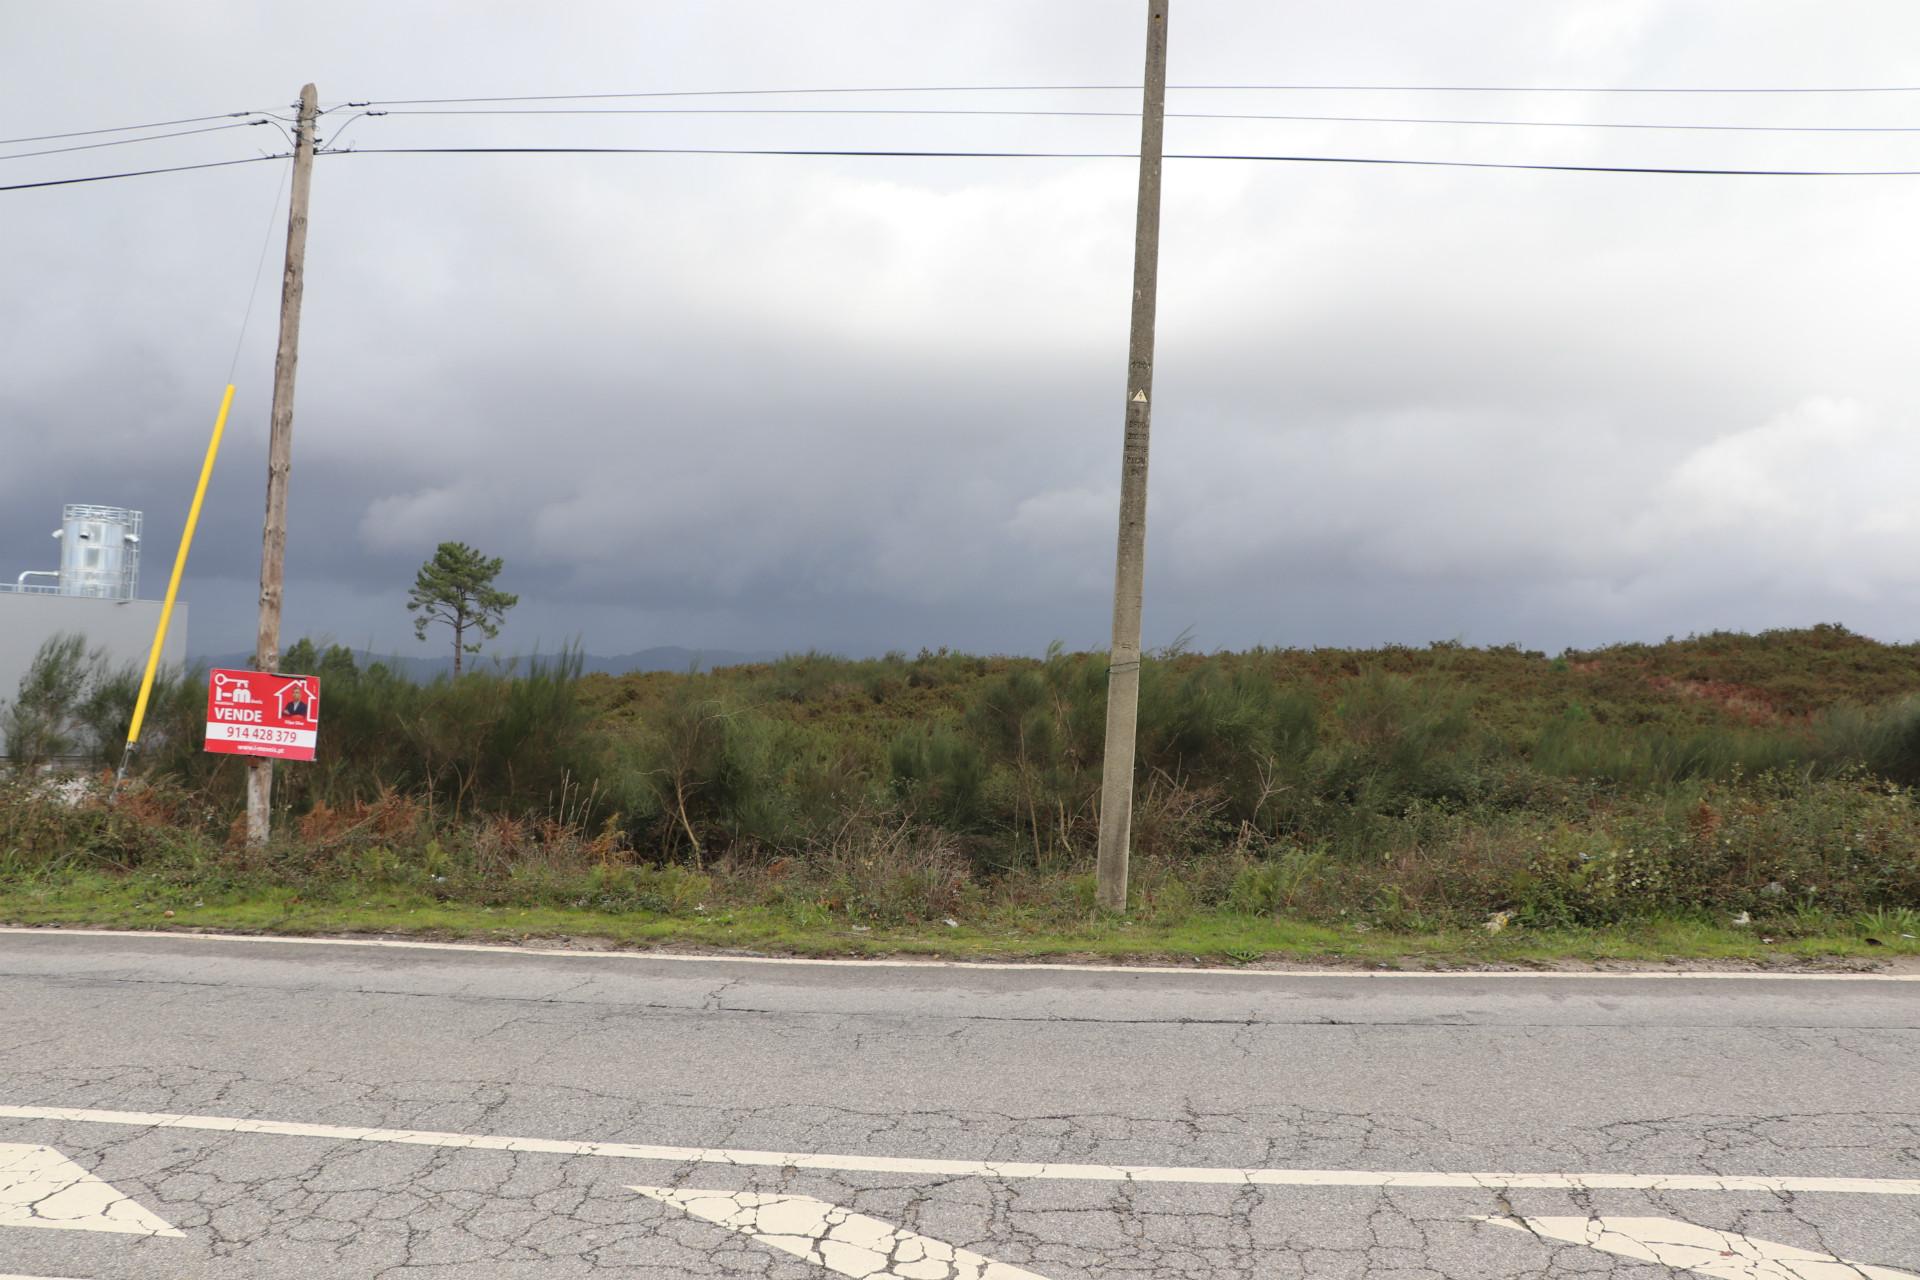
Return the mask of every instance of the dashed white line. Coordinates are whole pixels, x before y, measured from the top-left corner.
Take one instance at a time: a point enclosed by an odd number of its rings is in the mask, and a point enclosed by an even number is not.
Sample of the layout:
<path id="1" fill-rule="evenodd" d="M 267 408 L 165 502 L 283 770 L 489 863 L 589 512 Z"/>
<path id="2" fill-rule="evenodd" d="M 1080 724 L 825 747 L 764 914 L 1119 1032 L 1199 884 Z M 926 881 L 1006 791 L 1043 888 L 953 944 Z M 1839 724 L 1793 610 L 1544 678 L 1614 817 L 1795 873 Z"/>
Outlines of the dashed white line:
<path id="1" fill-rule="evenodd" d="M 1847 1260 L 1833 1255 L 1663 1217 L 1596 1217 L 1488 1218 L 1484 1221 L 1640 1261 L 1651 1262 L 1672 1269 L 1684 1269 L 1719 1280 L 1920 1280 L 1912 1273 Z"/>
<path id="2" fill-rule="evenodd" d="M 1342 968 L 1272 968 L 975 961 L 899 958 L 833 958 L 627 950 L 602 950 L 375 938 L 307 937 L 156 930 L 112 930 L 0 925 L 0 935 L 191 941 L 214 943 L 433 951 L 513 957 L 537 957 L 701 964 L 731 964 L 869 969 L 1024 971 L 1063 974 L 1118 974 L 1253 979 L 1606 980 L 1920 983 L 1920 973 L 1866 972 L 1784 972 L 1729 970 L 1565 970 L 1479 969 L 1417 970 Z"/>
<path id="3" fill-rule="evenodd" d="M 182 1232 L 48 1146 L 38 1145 L 0 1144 L 0 1226 L 94 1231 L 180 1238 Z"/>
<path id="4" fill-rule="evenodd" d="M 629 1189 L 838 1274 L 865 1280 L 1047 1280 L 1042 1276 L 812 1197 L 635 1186 Z"/>
<path id="5" fill-rule="evenodd" d="M 1695 1191 L 1753 1193 L 1792 1192 L 1920 1196 L 1920 1179 L 1679 1174 L 1321 1170 L 1280 1168 L 1176 1167 L 940 1159 L 688 1147 L 404 1130 L 184 1114 L 0 1105 L 0 1119 L 28 1120 L 312 1138 L 338 1141 L 537 1153 L 673 1163 L 922 1176 L 1248 1186 Z"/>

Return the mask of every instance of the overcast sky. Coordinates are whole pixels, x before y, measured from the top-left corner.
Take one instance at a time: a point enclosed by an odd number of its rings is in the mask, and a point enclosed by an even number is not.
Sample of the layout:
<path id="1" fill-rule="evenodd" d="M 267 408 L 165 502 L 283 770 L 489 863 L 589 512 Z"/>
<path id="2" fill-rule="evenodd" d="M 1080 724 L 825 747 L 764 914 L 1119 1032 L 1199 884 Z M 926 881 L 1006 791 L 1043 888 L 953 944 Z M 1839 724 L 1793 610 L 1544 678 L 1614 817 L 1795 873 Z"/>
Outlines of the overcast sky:
<path id="1" fill-rule="evenodd" d="M 1130 160 L 353 155 L 317 161 L 291 481 L 286 630 L 416 654 L 403 593 L 436 542 L 461 538 L 507 560 L 501 584 L 523 599 L 499 646 L 619 653 L 658 644 L 867 653 L 932 646 L 1015 652 L 1105 645 L 1110 603 L 1136 172 Z M 1189 632 L 1199 648 L 1462 640 L 1546 648 L 1834 620 L 1888 640 L 1920 637 L 1919 177 L 1719 178 L 1191 161 L 1168 162 L 1149 524 L 1147 642 Z M 9 138 L 263 108 L 282 111 L 308 79 L 323 101 L 802 87 L 1136 84 L 1145 6 L 1137 0 L 518 3 L 1 3 L 0 135 Z M 0 194 L 0 572 L 50 567 L 61 502 L 128 504 L 148 513 L 145 595 L 161 592 L 287 164 L 278 162 Z M 1175 84 L 1846 86 L 1920 84 L 1920 10 L 1908 0 L 1398 0 L 1173 0 L 1170 65 Z M 1168 149 L 1588 164 L 1920 169 L 1920 133 L 1793 133 L 1173 119 Z M 391 116 L 354 121 L 340 146 L 769 146 L 1131 151 L 1137 119 L 855 115 Z M 1191 91 L 1174 92 L 1170 110 L 1531 120 L 1920 127 L 1920 93 L 1733 95 Z M 251 648 L 282 223 L 238 354 L 236 413 L 186 581 L 195 653 Z M 286 146 L 269 126 L 0 162 L 0 184 L 252 155 Z M 1045 108 L 1137 112 L 1138 91 L 858 95 L 577 103 L 586 106 Z M 0 155 L 97 140 L 0 146 Z"/>

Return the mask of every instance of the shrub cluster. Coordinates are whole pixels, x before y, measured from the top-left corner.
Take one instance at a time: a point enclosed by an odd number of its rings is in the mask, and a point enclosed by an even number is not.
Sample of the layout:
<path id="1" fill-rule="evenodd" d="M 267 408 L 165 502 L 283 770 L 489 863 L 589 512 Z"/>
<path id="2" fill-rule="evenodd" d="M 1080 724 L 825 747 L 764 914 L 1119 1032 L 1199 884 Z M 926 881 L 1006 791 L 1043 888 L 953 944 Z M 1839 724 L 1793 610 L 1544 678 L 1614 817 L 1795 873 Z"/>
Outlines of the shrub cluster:
<path id="1" fill-rule="evenodd" d="M 296 645 L 284 665 L 321 675 L 324 711 L 319 760 L 282 770 L 280 841 L 267 852 L 238 847 L 239 767 L 198 750 L 204 677 L 177 673 L 162 681 L 151 710 L 138 788 L 116 809 L 51 791 L 36 767 L 50 756 L 90 751 L 100 766 L 115 760 L 137 685 L 66 640 L 48 648 L 3 718 L 19 776 L 0 798 L 0 868 L 25 875 L 83 856 L 112 867 L 219 866 L 292 884 L 349 876 L 622 909 L 704 895 L 717 877 L 767 900 L 885 920 L 941 917 L 991 898 L 1080 911 L 1097 827 L 1107 676 L 1105 656 L 1054 650 L 1037 662 L 929 652 L 852 663 L 817 654 L 708 674 L 582 677 L 578 655 L 415 685 L 342 649 Z M 1920 699 L 1920 651 L 1821 628 L 1552 657 L 1510 648 L 1157 654 L 1143 666 L 1134 836 L 1142 912 L 1215 908 L 1411 926 L 1477 921 L 1499 911 L 1526 922 L 1596 924 L 1677 912 L 1859 911 L 1920 905 Z"/>

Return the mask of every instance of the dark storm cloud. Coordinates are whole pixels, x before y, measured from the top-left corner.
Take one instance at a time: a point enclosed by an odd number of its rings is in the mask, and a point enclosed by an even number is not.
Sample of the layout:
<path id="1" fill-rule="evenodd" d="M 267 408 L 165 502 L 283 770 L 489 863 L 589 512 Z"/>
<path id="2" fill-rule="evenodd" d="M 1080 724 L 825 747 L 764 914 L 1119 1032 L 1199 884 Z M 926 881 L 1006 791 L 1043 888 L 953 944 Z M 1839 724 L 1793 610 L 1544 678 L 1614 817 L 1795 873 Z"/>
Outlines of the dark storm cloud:
<path id="1" fill-rule="evenodd" d="M 318 164 L 293 474 L 287 629 L 410 649 L 402 594 L 437 541 L 461 537 L 504 557 L 524 602 L 505 639 L 529 647 L 579 636 L 602 653 L 659 643 L 852 649 L 1100 644 L 1107 620 L 1134 176 L 1125 161 L 918 162 L 358 155 Z M 1541 646 L 1836 618 L 1885 636 L 1910 636 L 1920 537 L 1901 478 L 1920 471 L 1906 335 L 1919 319 L 1906 231 L 1920 212 L 1920 180 L 1711 180 L 1174 163 L 1168 170 L 1147 612 L 1150 642 L 1190 628 L 1201 645 L 1511 639 Z M 1127 81 L 1138 73 L 1135 5 L 1059 5 L 603 6 L 567 25 L 509 6 L 347 7 L 286 52 L 292 14 L 208 4 L 202 30 L 78 5 L 35 12 L 1 55 L 8 135 L 284 100 L 308 77 L 326 98 L 714 85 Z M 21 568 L 42 567 L 60 501 L 127 502 L 150 512 L 149 589 L 163 573 L 232 348 L 281 164 L 0 197 L 14 259 L 5 303 L 0 543 Z M 1597 83 L 1861 83 L 1899 80 L 1894 32 L 1920 22 L 1894 2 L 1763 6 L 1771 20 L 1660 3 L 1278 5 L 1187 0 L 1174 19 L 1175 81 L 1360 80 Z M 1173 122 L 1176 146 L 1592 162 L 1870 165 L 1900 158 L 1898 140 Z M 363 146 L 453 142 L 899 144 L 1127 149 L 1127 122 L 410 118 L 362 120 L 345 136 Z M 279 233 L 239 365 L 236 418 L 189 576 L 196 650 L 243 648 L 251 632 Z M 1206 96 L 1185 108 L 1831 123 L 1891 119 L 1888 102 Z M 237 151 L 216 135 L 147 149 L 181 161 Z M 13 165 L 52 177 L 100 165 L 92 153 Z"/>

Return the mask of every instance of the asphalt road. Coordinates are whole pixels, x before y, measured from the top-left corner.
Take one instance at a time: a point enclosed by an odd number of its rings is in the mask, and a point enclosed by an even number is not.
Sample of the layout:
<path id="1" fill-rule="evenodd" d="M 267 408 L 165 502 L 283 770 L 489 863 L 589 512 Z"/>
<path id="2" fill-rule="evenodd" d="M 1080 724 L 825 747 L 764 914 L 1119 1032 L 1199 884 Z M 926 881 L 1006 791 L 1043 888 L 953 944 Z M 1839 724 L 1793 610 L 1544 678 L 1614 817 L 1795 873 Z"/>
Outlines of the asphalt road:
<path id="1" fill-rule="evenodd" d="M 910 1276 L 926 1280 L 1281 1277 L 1478 1280 L 1555 1274 L 1821 1280 L 1920 1276 L 1920 981 L 1500 976 L 1424 977 L 768 963 L 0 931 L 0 1277 L 143 1280 Z"/>

